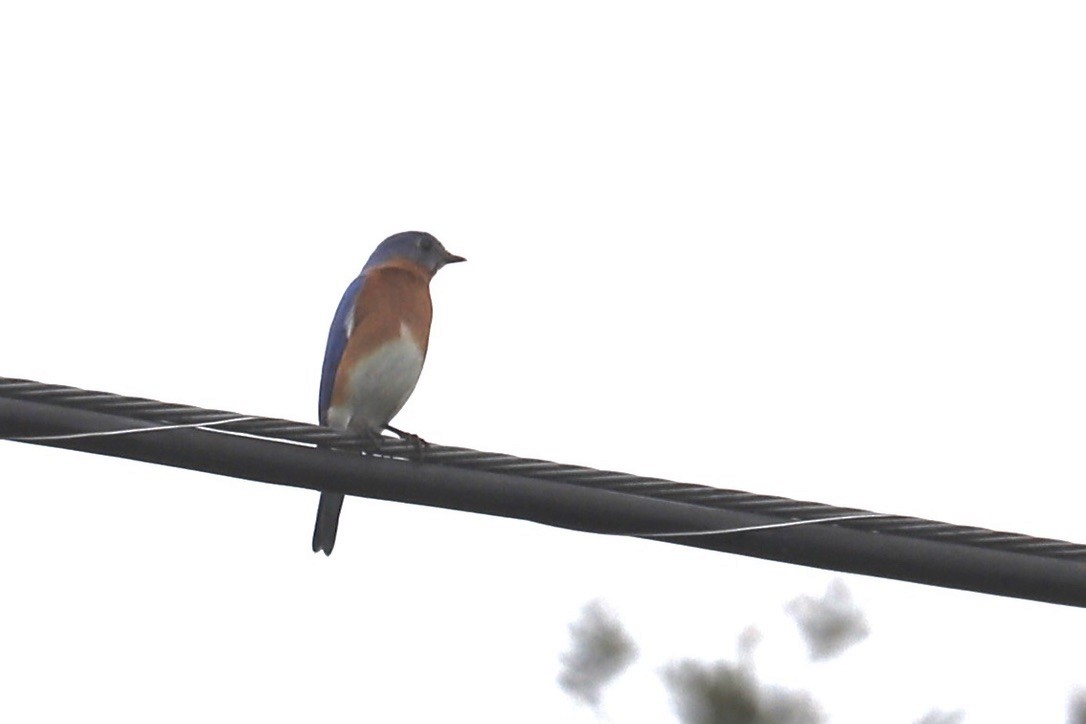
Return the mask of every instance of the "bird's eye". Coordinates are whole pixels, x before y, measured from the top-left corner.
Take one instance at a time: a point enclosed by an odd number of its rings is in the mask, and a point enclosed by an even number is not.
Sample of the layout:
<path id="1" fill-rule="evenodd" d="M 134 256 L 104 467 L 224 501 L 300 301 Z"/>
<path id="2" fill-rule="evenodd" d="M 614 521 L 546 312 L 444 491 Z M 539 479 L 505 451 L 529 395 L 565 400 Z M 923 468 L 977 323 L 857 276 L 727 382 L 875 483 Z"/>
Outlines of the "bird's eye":
<path id="1" fill-rule="evenodd" d="M 427 252 L 431 250 L 433 246 L 433 241 L 432 237 L 423 237 L 419 239 L 418 244 L 419 247 L 422 251 Z"/>

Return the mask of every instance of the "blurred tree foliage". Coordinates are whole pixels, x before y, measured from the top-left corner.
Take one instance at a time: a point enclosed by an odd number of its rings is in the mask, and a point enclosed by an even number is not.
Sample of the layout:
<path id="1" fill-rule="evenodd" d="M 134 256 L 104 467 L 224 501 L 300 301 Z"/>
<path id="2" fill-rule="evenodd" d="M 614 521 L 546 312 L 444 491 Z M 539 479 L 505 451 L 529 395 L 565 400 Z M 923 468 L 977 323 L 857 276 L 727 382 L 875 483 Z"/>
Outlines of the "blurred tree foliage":
<path id="1" fill-rule="evenodd" d="M 965 718 L 964 712 L 960 711 L 946 712 L 933 709 L 916 721 L 916 724 L 960 724 Z"/>
<path id="2" fill-rule="evenodd" d="M 757 628 L 750 626 L 739 636 L 737 661 L 701 661 L 687 658 L 670 663 L 661 670 L 661 678 L 671 696 L 680 724 L 820 724 L 826 718 L 811 693 L 786 689 L 759 681 L 754 670 L 754 652 L 762 637 Z M 634 642 L 614 615 L 596 600 L 585 607 L 579 619 L 570 626 L 572 648 L 563 656 L 559 684 L 569 695 L 599 711 L 602 690 L 631 665 L 638 653 Z M 843 582 L 835 579 L 822 597 L 799 596 L 784 607 L 795 620 L 813 662 L 822 662 L 834 658 L 869 636 L 869 626 Z M 931 709 L 914 724 L 960 724 L 966 719 L 965 712 Z M 1079 689 L 1070 697 L 1067 724 L 1086 724 L 1086 689 Z M 881 709 L 875 708 L 875 719 Z"/>
<path id="3" fill-rule="evenodd" d="M 585 606 L 579 619 L 570 625 L 571 641 L 570 650 L 562 656 L 562 669 L 558 678 L 559 685 L 572 697 L 594 708 L 599 707 L 602 690 L 631 664 L 637 655 L 636 645 L 615 616 L 598 601 L 593 601 Z"/>
<path id="4" fill-rule="evenodd" d="M 1080 689 L 1072 694 L 1069 704 L 1067 722 L 1069 724 L 1086 724 L 1086 690 Z"/>
<path id="5" fill-rule="evenodd" d="M 865 617 L 853 601 L 847 588 L 841 580 L 834 579 L 822 597 L 800 596 L 787 605 L 786 609 L 794 618 L 807 645 L 810 657 L 817 662 L 837 656 L 868 636 L 869 630 Z"/>
<path id="6" fill-rule="evenodd" d="M 663 679 L 669 690 L 680 721 L 685 724 L 817 724 L 824 720 L 817 705 L 809 694 L 764 685 L 757 681 L 752 668 L 746 664 L 733 664 L 722 661 L 707 663 L 686 659 L 667 666 L 663 672 Z"/>

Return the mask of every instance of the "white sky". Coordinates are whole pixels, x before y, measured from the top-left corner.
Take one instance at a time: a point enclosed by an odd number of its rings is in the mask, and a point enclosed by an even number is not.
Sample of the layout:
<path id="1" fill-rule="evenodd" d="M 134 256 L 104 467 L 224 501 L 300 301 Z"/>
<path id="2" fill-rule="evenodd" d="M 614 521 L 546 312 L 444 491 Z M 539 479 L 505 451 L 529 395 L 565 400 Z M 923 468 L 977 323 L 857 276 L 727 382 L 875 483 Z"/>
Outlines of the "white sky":
<path id="1" fill-rule="evenodd" d="M 1086 13 L 1078 3 L 568 3 L 323 3 L 177 2 L 0 4 L 0 306 L 3 323 L 0 374 L 312 422 L 324 339 L 337 299 L 376 243 L 395 230 L 426 229 L 470 260 L 437 276 L 431 352 L 420 385 L 395 424 L 438 442 L 1082 541 L 1086 472 L 1086 217 Z M 0 446 L 0 720 L 351 722 L 442 720 L 595 722 L 553 683 L 568 624 L 588 599 L 604 598 L 642 645 L 642 659 L 604 701 L 613 721 L 669 721 L 670 705 L 655 672 L 673 657 L 731 658 L 747 624 L 763 627 L 758 670 L 773 682 L 812 690 L 835 722 L 910 722 L 931 707 L 964 708 L 973 721 L 1062 721 L 1070 689 L 1086 683 L 1086 614 L 1078 610 L 849 576 L 845 580 L 871 620 L 872 637 L 839 660 L 813 668 L 781 606 L 797 594 L 821 594 L 833 574 L 658 543 L 585 535 L 514 521 L 363 500 L 348 499 L 333 558 L 309 552 L 316 493 L 11 443 Z"/>

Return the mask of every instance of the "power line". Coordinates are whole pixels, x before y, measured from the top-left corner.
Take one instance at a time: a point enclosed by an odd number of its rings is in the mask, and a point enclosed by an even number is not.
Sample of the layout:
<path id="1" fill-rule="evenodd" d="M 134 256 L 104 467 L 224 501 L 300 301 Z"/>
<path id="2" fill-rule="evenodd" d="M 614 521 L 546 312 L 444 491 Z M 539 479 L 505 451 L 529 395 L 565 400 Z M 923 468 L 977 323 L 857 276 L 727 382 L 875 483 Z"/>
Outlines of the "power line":
<path id="1" fill-rule="evenodd" d="M 128 458 L 259 481 L 522 519 L 580 531 L 639 537 L 815 567 L 1076 606 L 1086 606 L 1086 546 L 1004 532 L 605 471 L 440 445 L 418 448 L 412 443 L 386 437 L 376 452 L 370 440 L 352 433 L 306 424 L 0 377 L 0 438 Z"/>

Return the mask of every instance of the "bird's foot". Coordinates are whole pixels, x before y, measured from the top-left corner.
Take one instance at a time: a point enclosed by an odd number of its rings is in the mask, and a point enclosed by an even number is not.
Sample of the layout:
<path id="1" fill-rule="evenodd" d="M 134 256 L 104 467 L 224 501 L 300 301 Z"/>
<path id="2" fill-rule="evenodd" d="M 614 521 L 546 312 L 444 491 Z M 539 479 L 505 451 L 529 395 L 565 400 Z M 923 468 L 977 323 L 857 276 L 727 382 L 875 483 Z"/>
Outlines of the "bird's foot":
<path id="1" fill-rule="evenodd" d="M 379 453 L 382 447 L 383 437 L 379 432 L 372 430 L 367 430 L 362 434 L 365 439 L 364 448 L 365 453 L 370 455 Z"/>
<path id="2" fill-rule="evenodd" d="M 416 453 L 421 455 L 425 448 L 430 444 L 419 436 L 412 433 L 409 433 L 389 425 L 384 428 L 393 433 L 406 442 L 410 443 L 415 447 Z"/>

